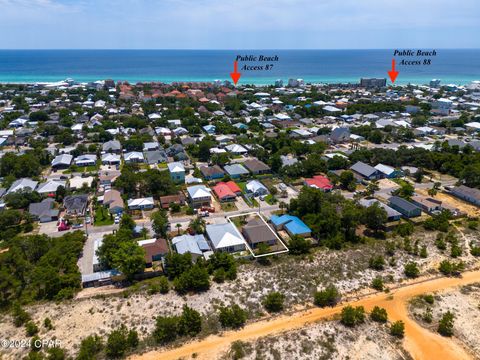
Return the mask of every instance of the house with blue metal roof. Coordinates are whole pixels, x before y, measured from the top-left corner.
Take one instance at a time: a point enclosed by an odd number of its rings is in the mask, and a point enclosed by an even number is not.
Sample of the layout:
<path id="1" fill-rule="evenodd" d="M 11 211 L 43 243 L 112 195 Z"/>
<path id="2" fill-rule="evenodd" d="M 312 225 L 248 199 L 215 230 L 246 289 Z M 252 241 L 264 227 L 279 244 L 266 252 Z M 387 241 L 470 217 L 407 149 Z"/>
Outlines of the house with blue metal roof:
<path id="1" fill-rule="evenodd" d="M 240 177 L 245 175 L 249 175 L 249 171 L 243 166 L 240 164 L 235 163 L 230 165 L 225 165 L 224 168 L 225 172 L 232 178 L 240 178 Z"/>
<path id="2" fill-rule="evenodd" d="M 194 262 L 200 257 L 207 257 L 209 253 L 210 255 L 212 250 L 209 244 L 203 235 L 199 234 L 195 235 L 191 235 L 185 234 L 186 235 L 177 236 L 172 239 L 172 244 L 178 254 L 190 253 Z"/>
<path id="3" fill-rule="evenodd" d="M 284 230 L 291 236 L 298 235 L 296 236 L 310 237 L 312 231 L 300 218 L 290 215 L 286 214 L 281 216 L 273 215 L 270 219 L 271 223 L 272 223 L 277 231 Z"/>

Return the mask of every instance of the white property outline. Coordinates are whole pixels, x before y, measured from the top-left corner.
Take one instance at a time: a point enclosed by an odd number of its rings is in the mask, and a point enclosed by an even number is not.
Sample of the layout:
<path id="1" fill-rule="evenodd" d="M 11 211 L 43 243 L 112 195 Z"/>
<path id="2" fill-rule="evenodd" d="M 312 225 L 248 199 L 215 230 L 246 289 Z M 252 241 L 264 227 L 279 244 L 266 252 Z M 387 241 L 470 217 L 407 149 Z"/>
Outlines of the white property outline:
<path id="1" fill-rule="evenodd" d="M 251 211 L 253 212 L 244 213 L 236 215 L 228 216 L 226 217 L 229 222 L 233 225 L 236 231 L 241 238 L 244 242 L 247 248 L 251 254 L 254 258 L 258 258 L 267 256 L 280 254 L 284 253 L 289 252 L 288 248 L 283 242 L 275 230 L 271 228 L 269 224 L 268 224 L 260 213 L 261 212 Z M 286 250 L 281 250 L 274 252 L 259 255 L 255 255 L 255 254 L 242 234 L 235 224 L 231 219 L 237 217 L 249 216 L 247 215 L 257 215 L 272 232 L 285 249 Z"/>

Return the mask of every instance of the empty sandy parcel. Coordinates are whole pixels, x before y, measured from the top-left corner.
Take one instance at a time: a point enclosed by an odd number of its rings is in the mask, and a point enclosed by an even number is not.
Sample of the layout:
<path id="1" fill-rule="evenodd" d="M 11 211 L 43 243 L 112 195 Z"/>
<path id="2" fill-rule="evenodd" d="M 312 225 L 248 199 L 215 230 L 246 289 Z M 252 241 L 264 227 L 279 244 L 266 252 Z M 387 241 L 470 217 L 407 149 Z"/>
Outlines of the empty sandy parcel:
<path id="1" fill-rule="evenodd" d="M 472 357 L 465 349 L 451 339 L 443 337 L 424 328 L 408 316 L 407 303 L 410 298 L 423 294 L 480 281 L 480 270 L 463 273 L 462 278 L 438 278 L 421 282 L 412 283 L 394 290 L 389 294 L 382 293 L 366 297 L 360 300 L 348 302 L 353 306 L 364 306 L 367 311 L 371 310 L 375 305 L 387 309 L 390 321 L 403 320 L 405 324 L 406 337 L 403 344 L 406 350 L 411 354 L 414 359 L 471 359 Z M 228 350 L 231 343 L 238 340 L 247 341 L 277 333 L 298 329 L 316 321 L 328 319 L 339 312 L 347 302 L 333 308 L 316 308 L 276 318 L 270 321 L 264 321 L 251 324 L 239 331 L 226 332 L 221 336 L 211 336 L 203 340 L 192 342 L 180 347 L 164 351 L 154 351 L 141 355 L 132 357 L 132 359 L 152 360 L 161 358 L 163 360 L 184 358 L 189 358 L 191 354 L 196 353 L 198 359 L 214 359 L 221 353 Z"/>

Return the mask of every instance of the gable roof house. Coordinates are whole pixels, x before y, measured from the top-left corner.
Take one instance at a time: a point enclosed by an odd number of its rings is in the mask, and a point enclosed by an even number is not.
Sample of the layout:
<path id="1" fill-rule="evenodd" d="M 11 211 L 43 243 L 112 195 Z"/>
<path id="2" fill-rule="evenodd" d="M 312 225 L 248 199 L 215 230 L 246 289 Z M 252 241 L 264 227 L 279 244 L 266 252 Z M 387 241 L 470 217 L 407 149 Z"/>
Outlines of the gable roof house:
<path id="1" fill-rule="evenodd" d="M 121 159 L 120 155 L 112 153 L 104 153 L 106 154 L 102 154 L 101 159 L 102 164 L 105 165 L 118 165 L 121 163 Z"/>
<path id="2" fill-rule="evenodd" d="M 163 150 L 157 150 L 153 151 L 145 151 L 144 155 L 145 155 L 146 162 L 151 165 L 154 164 L 158 164 L 167 162 L 168 158 L 166 152 Z"/>
<path id="3" fill-rule="evenodd" d="M 31 203 L 29 206 L 29 213 L 35 221 L 36 220 L 42 223 L 47 222 L 56 221 L 58 218 L 59 210 L 54 208 L 55 201 L 51 198 L 47 198 L 38 203 Z"/>
<path id="4" fill-rule="evenodd" d="M 248 182 L 247 181 L 246 188 L 247 192 L 253 194 L 253 196 L 260 196 L 265 195 L 269 193 L 268 190 L 260 181 L 256 180 L 252 180 Z"/>
<path id="5" fill-rule="evenodd" d="M 172 239 L 172 244 L 177 253 L 180 254 L 190 253 L 193 261 L 195 262 L 198 258 L 203 257 L 207 258 L 212 252 L 210 245 L 202 234 L 191 235 L 185 234 L 186 235 L 177 236 Z"/>
<path id="6" fill-rule="evenodd" d="M 124 155 L 124 159 L 125 163 L 143 163 L 145 159 L 143 153 L 141 152 L 136 151 L 132 151 L 125 154 Z"/>
<path id="7" fill-rule="evenodd" d="M 205 179 L 208 180 L 220 179 L 224 177 L 225 176 L 225 172 L 217 165 L 212 165 L 214 166 L 201 166 L 200 169 L 199 169 Z"/>
<path id="8" fill-rule="evenodd" d="M 230 180 L 225 183 L 230 189 L 232 192 L 239 196 L 242 194 L 242 190 L 241 189 L 235 182 Z"/>
<path id="9" fill-rule="evenodd" d="M 353 165 L 352 165 L 350 169 L 364 178 L 370 180 L 377 179 L 381 178 L 382 174 L 380 171 L 369 165 L 359 161 L 358 162 Z"/>
<path id="10" fill-rule="evenodd" d="M 466 201 L 476 205 L 480 207 L 480 190 L 478 189 L 472 188 L 462 185 L 452 188 L 451 193 L 455 196 Z"/>
<path id="11" fill-rule="evenodd" d="M 226 165 L 224 167 L 225 172 L 232 178 L 240 178 L 241 176 L 248 175 L 249 171 L 243 166 L 240 164 L 236 164 Z"/>
<path id="12" fill-rule="evenodd" d="M 365 207 L 369 207 L 374 204 L 378 204 L 378 206 L 382 208 L 386 211 L 387 215 L 387 221 L 397 221 L 401 219 L 402 214 L 396 210 L 385 204 L 376 199 L 360 199 L 359 201 L 360 205 L 361 205 Z"/>
<path id="13" fill-rule="evenodd" d="M 242 231 L 244 237 L 251 247 L 255 248 L 261 243 L 271 246 L 275 245 L 277 241 L 276 235 L 272 231 L 268 225 L 258 218 L 255 218 L 248 221 L 246 225 L 243 226 Z"/>
<path id="14" fill-rule="evenodd" d="M 383 177 L 388 178 L 396 178 L 402 176 L 403 176 L 403 172 L 400 170 L 396 170 L 395 168 L 379 163 L 374 168 L 381 172 Z"/>
<path id="15" fill-rule="evenodd" d="M 159 199 L 161 208 L 164 209 L 168 209 L 172 203 L 182 206 L 185 204 L 185 197 L 182 192 L 179 192 L 179 193 L 175 195 L 171 195 L 161 196 Z"/>
<path id="16" fill-rule="evenodd" d="M 104 152 L 119 153 L 121 152 L 121 143 L 117 140 L 111 140 L 106 142 L 102 145 L 102 149 Z"/>
<path id="17" fill-rule="evenodd" d="M 82 195 L 70 195 L 65 197 L 64 200 L 63 205 L 65 209 L 66 213 L 66 214 L 71 215 L 83 216 L 85 213 L 86 208 L 88 203 L 88 195 L 84 194 L 80 194 Z"/>
<path id="18" fill-rule="evenodd" d="M 51 165 L 52 169 L 64 169 L 68 168 L 71 164 L 73 159 L 73 156 L 69 154 L 61 154 L 59 155 L 58 155 L 52 160 Z"/>
<path id="19" fill-rule="evenodd" d="M 312 177 L 314 178 L 309 178 L 305 179 L 305 185 L 306 185 L 313 188 L 320 189 L 326 192 L 332 190 L 333 186 L 328 178 L 322 175 L 316 175 Z"/>
<path id="20" fill-rule="evenodd" d="M 192 207 L 196 208 L 204 206 L 210 206 L 211 200 L 211 196 L 210 189 L 209 189 L 204 185 L 194 185 L 196 186 L 191 186 L 187 188 L 187 192 L 189 197 L 189 201 Z"/>
<path id="21" fill-rule="evenodd" d="M 173 162 L 167 164 L 170 174 L 171 179 L 176 183 L 181 183 L 185 182 L 185 169 L 184 165 L 180 162 Z"/>
<path id="22" fill-rule="evenodd" d="M 330 140 L 334 143 L 336 144 L 351 140 L 350 139 L 350 129 L 345 127 L 340 127 L 333 129 L 330 135 Z"/>
<path id="23" fill-rule="evenodd" d="M 222 182 L 218 182 L 213 188 L 213 190 L 218 199 L 222 202 L 233 201 L 235 201 L 236 197 L 236 193 L 231 190 L 229 186 L 226 183 Z"/>
<path id="24" fill-rule="evenodd" d="M 284 230 L 291 236 L 296 236 L 294 235 L 305 237 L 310 237 L 312 232 L 310 228 L 299 218 L 295 216 L 286 214 L 279 216 L 274 214 L 270 219 L 271 223 L 273 224 L 276 230 Z"/>
<path id="25" fill-rule="evenodd" d="M 252 174 L 264 174 L 268 173 L 272 170 L 271 169 L 268 165 L 261 161 L 256 159 L 251 159 L 244 161 L 243 164 Z"/>
<path id="26" fill-rule="evenodd" d="M 130 199 L 127 201 L 127 205 L 130 210 L 144 210 L 153 209 L 154 207 L 154 201 L 153 197 L 148 197 L 144 198 Z"/>
<path id="27" fill-rule="evenodd" d="M 8 188 L 7 194 L 14 192 L 25 190 L 30 191 L 35 191 L 37 187 L 38 183 L 37 181 L 34 181 L 28 178 L 23 178 L 17 180 L 13 182 L 9 189 Z"/>
<path id="28" fill-rule="evenodd" d="M 246 148 L 241 145 L 237 144 L 226 145 L 225 149 L 229 152 L 236 155 L 242 155 L 247 153 L 248 151 Z"/>
<path id="29" fill-rule="evenodd" d="M 392 196 L 389 200 L 389 206 L 398 211 L 404 216 L 408 218 L 417 217 L 421 215 L 421 208 L 410 202 L 400 197 L 396 196 Z"/>
<path id="30" fill-rule="evenodd" d="M 48 181 L 39 185 L 36 191 L 40 194 L 44 195 L 47 194 L 54 194 L 56 193 L 58 188 L 61 186 L 65 188 L 66 186 L 66 181 L 58 180 L 48 180 Z"/>
<path id="31" fill-rule="evenodd" d="M 80 155 L 74 159 L 75 164 L 78 166 L 95 166 L 96 164 L 97 156 L 94 154 L 82 154 L 84 155 Z"/>
<path id="32" fill-rule="evenodd" d="M 152 267 L 153 262 L 160 261 L 168 254 L 169 250 L 168 245 L 166 240 L 162 238 L 155 239 L 150 239 L 142 240 L 138 241 L 138 245 L 142 247 L 145 251 L 145 263 L 146 267 Z"/>
<path id="33" fill-rule="evenodd" d="M 206 225 L 206 233 L 213 247 L 214 251 L 223 252 L 227 252 L 231 253 L 245 250 L 245 242 L 242 236 L 236 228 L 232 223 L 229 222 L 224 224 L 212 224 Z"/>
<path id="34" fill-rule="evenodd" d="M 124 202 L 119 191 L 114 189 L 109 190 L 105 191 L 103 198 L 103 205 L 104 205 L 108 208 L 110 213 L 113 214 L 119 214 L 123 212 L 124 210 Z"/>

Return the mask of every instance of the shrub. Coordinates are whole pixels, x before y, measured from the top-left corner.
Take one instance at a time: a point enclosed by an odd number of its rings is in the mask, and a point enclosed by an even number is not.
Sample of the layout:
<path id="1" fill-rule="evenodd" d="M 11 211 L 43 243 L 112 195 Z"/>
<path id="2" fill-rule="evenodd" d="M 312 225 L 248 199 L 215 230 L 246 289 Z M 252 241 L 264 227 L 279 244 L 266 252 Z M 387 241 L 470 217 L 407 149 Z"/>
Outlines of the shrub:
<path id="1" fill-rule="evenodd" d="M 15 303 L 12 310 L 12 314 L 15 326 L 20 327 L 31 319 L 30 315 L 17 303 Z"/>
<path id="2" fill-rule="evenodd" d="M 424 246 L 422 246 L 420 253 L 420 257 L 422 258 L 426 258 L 428 257 L 428 253 L 427 248 L 424 244 Z"/>
<path id="3" fill-rule="evenodd" d="M 449 337 L 453 335 L 454 315 L 449 311 L 448 310 L 442 317 L 439 322 L 438 328 L 438 332 L 443 336 L 445 336 Z"/>
<path id="4" fill-rule="evenodd" d="M 52 323 L 51 319 L 47 317 L 47 318 L 44 319 L 44 327 L 48 330 L 52 330 L 54 328 Z"/>
<path id="5" fill-rule="evenodd" d="M 399 338 L 403 338 L 404 336 L 405 330 L 405 326 L 403 321 L 399 320 L 391 324 L 390 329 L 390 333 L 391 335 Z"/>
<path id="6" fill-rule="evenodd" d="M 186 336 L 194 336 L 198 334 L 201 330 L 202 326 L 201 317 L 199 312 L 191 308 L 184 304 L 182 314 L 179 319 L 178 324 L 178 331 L 179 335 Z"/>
<path id="7" fill-rule="evenodd" d="M 325 288 L 325 289 L 321 291 L 315 292 L 314 297 L 314 304 L 320 307 L 333 306 L 337 304 L 341 297 L 339 292 L 335 286 L 334 285 L 330 285 Z"/>
<path id="8" fill-rule="evenodd" d="M 157 343 L 164 344 L 174 341 L 176 339 L 178 332 L 177 327 L 178 329 L 178 317 L 170 317 L 158 316 L 156 319 L 156 325 L 153 333 L 153 337 Z"/>
<path id="9" fill-rule="evenodd" d="M 127 344 L 126 340 L 127 332 L 125 327 L 120 327 L 122 328 L 114 330 L 108 335 L 105 352 L 108 358 L 118 358 L 123 357 L 127 349 Z"/>
<path id="10" fill-rule="evenodd" d="M 420 272 L 418 267 L 416 263 L 414 262 L 410 262 L 405 265 L 404 270 L 405 275 L 409 278 L 416 278 L 418 277 Z"/>
<path id="11" fill-rule="evenodd" d="M 242 327 L 245 323 L 247 319 L 247 315 L 246 311 L 242 309 L 236 304 L 233 304 L 230 308 L 226 307 L 221 307 L 219 311 L 219 320 L 221 324 L 224 328 L 238 328 Z"/>
<path id="12" fill-rule="evenodd" d="M 170 288 L 170 286 L 168 280 L 165 276 L 161 276 L 159 280 L 159 290 L 161 294 L 165 294 L 169 292 Z"/>
<path id="13" fill-rule="evenodd" d="M 353 327 L 365 321 L 365 312 L 363 306 L 355 307 L 355 308 L 351 306 L 347 306 L 342 309 L 341 316 L 341 322 L 346 326 Z"/>
<path id="14" fill-rule="evenodd" d="M 37 326 L 33 321 L 30 321 L 26 323 L 25 328 L 27 335 L 31 337 L 35 335 L 39 332 L 39 330 Z"/>
<path id="15" fill-rule="evenodd" d="M 424 301 L 429 304 L 434 304 L 434 296 L 430 294 L 426 294 L 428 295 L 424 295 L 423 298 Z"/>
<path id="16" fill-rule="evenodd" d="M 456 243 L 453 243 L 451 246 L 451 251 L 450 255 L 452 258 L 456 258 L 462 255 L 462 250 L 460 246 Z"/>
<path id="17" fill-rule="evenodd" d="M 440 264 L 439 266 L 439 270 L 443 275 L 448 276 L 456 275 L 463 271 L 465 266 L 463 262 L 461 261 L 454 263 L 447 260 L 443 260 Z"/>
<path id="18" fill-rule="evenodd" d="M 372 310 L 370 317 L 373 321 L 382 323 L 386 323 L 388 319 L 388 317 L 386 309 L 375 306 Z"/>
<path id="19" fill-rule="evenodd" d="M 80 348 L 79 352 L 76 359 L 79 360 L 88 360 L 95 359 L 97 354 L 99 354 L 103 349 L 103 344 L 102 340 L 99 336 L 95 334 L 87 337 L 81 341 Z"/>
<path id="20" fill-rule="evenodd" d="M 471 249 L 471 255 L 476 257 L 480 257 L 480 246 L 472 246 Z"/>
<path id="21" fill-rule="evenodd" d="M 290 251 L 290 254 L 297 255 L 305 254 L 309 253 L 310 249 L 310 243 L 304 238 L 300 236 L 293 236 L 290 240 L 288 244 L 289 245 L 288 247 Z"/>
<path id="22" fill-rule="evenodd" d="M 278 292 L 270 292 L 264 299 L 263 301 L 263 305 L 268 312 L 279 312 L 283 310 L 285 297 L 282 293 Z"/>
<path id="23" fill-rule="evenodd" d="M 427 308 L 423 315 L 422 316 L 422 320 L 427 323 L 432 323 L 433 319 L 433 316 L 431 308 Z"/>
<path id="24" fill-rule="evenodd" d="M 396 227 L 395 232 L 399 235 L 403 237 L 408 236 L 413 234 L 414 230 L 414 225 L 409 222 L 405 222 L 400 224 Z"/>
<path id="25" fill-rule="evenodd" d="M 381 291 L 384 289 L 384 283 L 382 278 L 381 277 L 377 277 L 372 280 L 372 282 L 371 287 L 376 290 Z"/>
<path id="26" fill-rule="evenodd" d="M 385 261 L 382 255 L 378 255 L 370 258 L 369 262 L 369 266 L 371 269 L 378 270 L 382 270 L 384 269 Z"/>
<path id="27" fill-rule="evenodd" d="M 218 268 L 220 269 L 215 270 L 213 274 L 213 280 L 218 283 L 222 283 L 224 282 L 226 277 L 226 273 L 224 269 L 222 268 Z"/>

